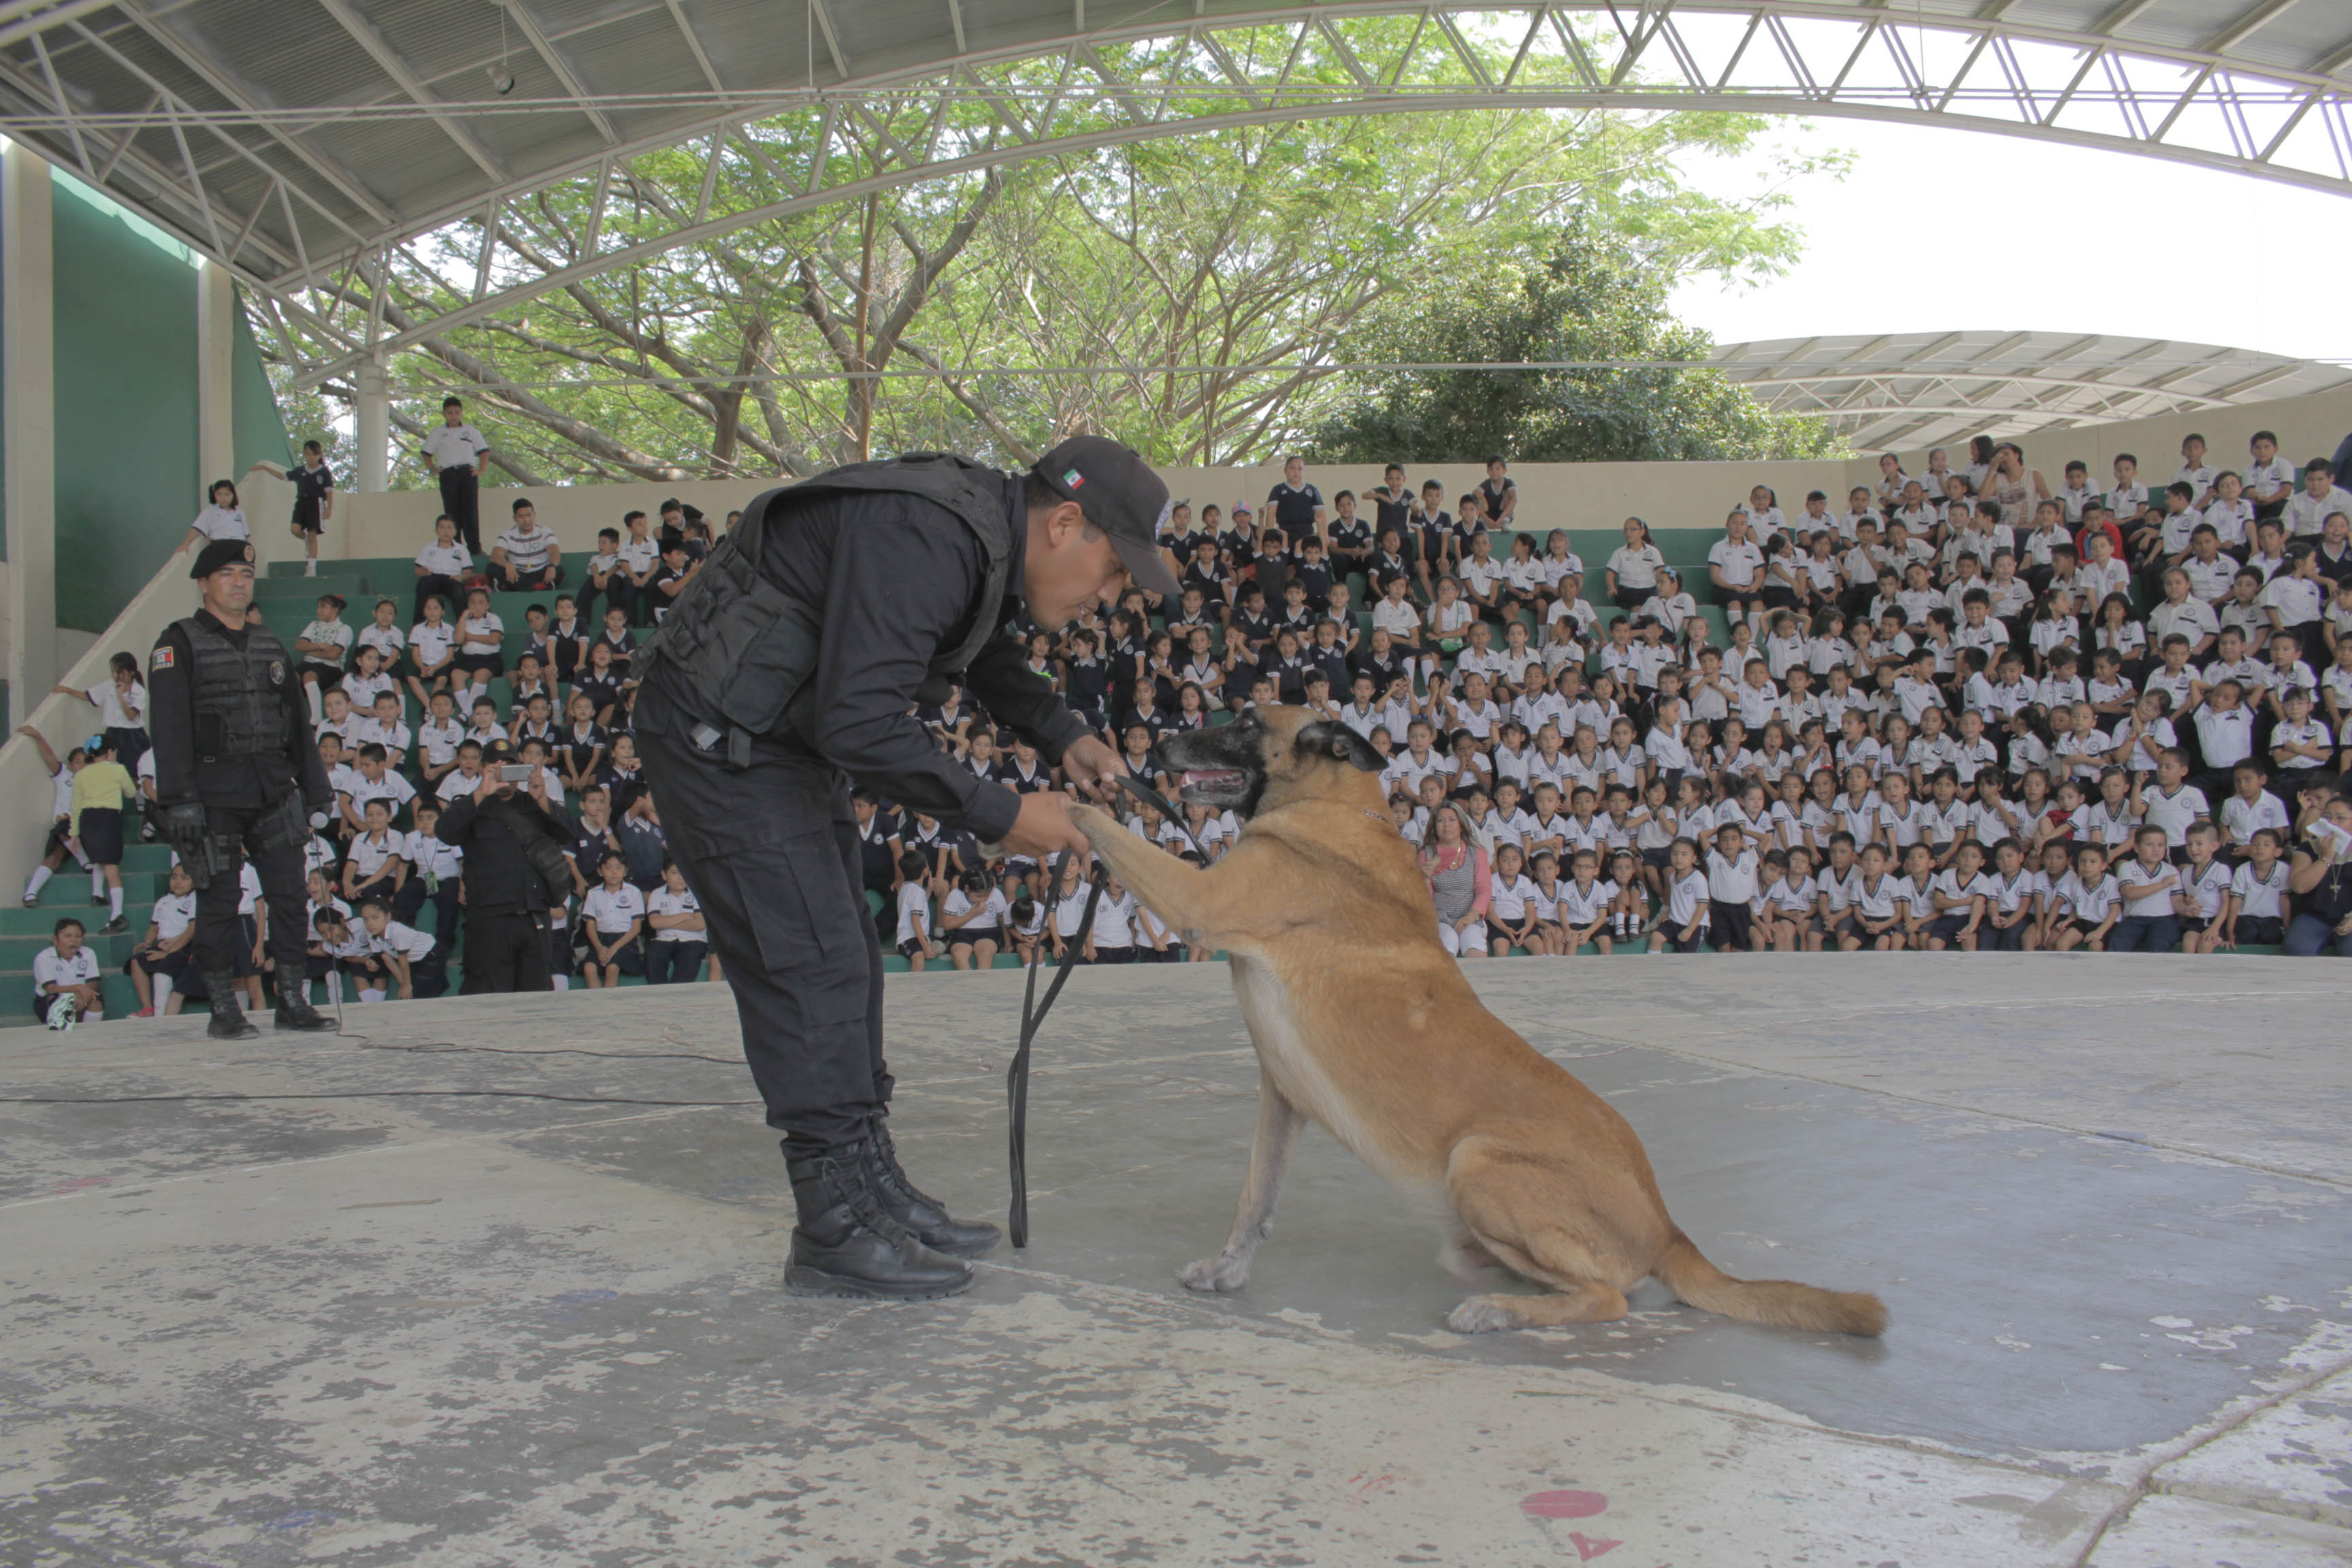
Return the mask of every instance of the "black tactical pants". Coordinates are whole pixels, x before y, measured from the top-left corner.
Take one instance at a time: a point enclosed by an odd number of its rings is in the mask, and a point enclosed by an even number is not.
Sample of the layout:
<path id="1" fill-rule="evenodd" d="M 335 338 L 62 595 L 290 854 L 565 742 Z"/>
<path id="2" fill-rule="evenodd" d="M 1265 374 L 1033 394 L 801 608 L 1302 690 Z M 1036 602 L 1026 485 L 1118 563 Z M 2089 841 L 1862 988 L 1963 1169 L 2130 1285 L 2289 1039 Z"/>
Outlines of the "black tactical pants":
<path id="1" fill-rule="evenodd" d="M 479 478 L 470 466 L 459 465 L 438 469 L 437 479 L 443 510 L 456 524 L 458 540 L 476 556 L 483 552 L 479 538 L 478 508 Z M 463 608 L 462 603 L 449 606 L 453 612 Z"/>
<path id="2" fill-rule="evenodd" d="M 747 769 L 728 768 L 723 741 L 713 751 L 696 747 L 690 732 L 702 721 L 680 677 L 661 668 L 640 691 L 634 729 L 674 857 L 703 908 L 709 939 L 736 1001 L 746 1055 L 772 1127 L 785 1134 L 788 1151 L 814 1151 L 856 1142 L 888 1104 L 893 1083 L 884 1058 L 881 950 L 865 900 L 858 838 L 844 773 L 796 743 L 758 740 Z"/>
<path id="3" fill-rule="evenodd" d="M 465 922 L 462 995 L 550 991 L 549 940 L 544 918 L 520 912 L 489 914 L 469 913 Z"/>
<path id="4" fill-rule="evenodd" d="M 299 987 L 307 953 L 307 886 L 302 839 L 293 830 L 302 823 L 301 816 L 281 805 L 237 807 L 206 804 L 206 826 L 215 841 L 215 871 L 209 884 L 197 893 L 193 946 L 201 970 L 218 975 L 236 968 L 237 949 L 245 941 L 238 912 L 242 867 L 249 858 L 260 881 L 268 917 L 268 949 L 281 984 Z"/>

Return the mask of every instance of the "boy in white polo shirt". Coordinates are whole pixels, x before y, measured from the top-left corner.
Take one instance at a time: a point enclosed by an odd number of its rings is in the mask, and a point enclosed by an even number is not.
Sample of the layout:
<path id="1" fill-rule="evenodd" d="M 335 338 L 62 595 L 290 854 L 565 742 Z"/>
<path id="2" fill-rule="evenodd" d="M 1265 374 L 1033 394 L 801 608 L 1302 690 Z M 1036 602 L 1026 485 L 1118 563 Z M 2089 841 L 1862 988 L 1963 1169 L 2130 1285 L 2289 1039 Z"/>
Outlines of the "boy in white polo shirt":
<path id="1" fill-rule="evenodd" d="M 2293 465 L 2280 457 L 2276 435 L 2270 430 L 2258 430 L 2250 440 L 2250 460 L 2242 476 L 2246 494 L 2253 502 L 2257 518 L 2279 516 L 2293 492 L 2294 477 Z"/>
<path id="2" fill-rule="evenodd" d="M 2314 458 L 2304 466 L 2305 488 L 2288 498 L 2280 513 L 2286 536 L 2291 539 L 2317 538 L 2324 532 L 2326 517 L 2338 511 L 2352 517 L 2352 495 L 2336 486 L 2332 464 L 2326 458 Z"/>
<path id="3" fill-rule="evenodd" d="M 2326 775 L 2334 753 L 2333 736 L 2326 724 L 2313 718 L 2313 690 L 2299 685 L 2286 688 L 2280 704 L 2284 715 L 2273 729 L 2269 741 L 2271 757 L 2276 767 L 2282 791 L 2290 801 L 2299 802 L 2304 790 Z"/>
<path id="4" fill-rule="evenodd" d="M 2179 872 L 2168 859 L 2168 844 L 2163 828 L 2143 825 L 2135 834 L 2132 855 L 2117 860 L 2115 876 L 2123 901 L 2119 917 L 2108 938 L 2107 951 L 2169 953 L 2180 942 L 2181 931 L 2173 900 L 2182 884 Z"/>
<path id="5" fill-rule="evenodd" d="M 2253 752 L 2254 715 L 2242 700 L 2244 687 L 2238 678 L 2225 678 L 2200 694 L 2190 712 L 2205 769 L 2197 781 L 2210 799 L 2228 790 L 2235 769 Z"/>
<path id="6" fill-rule="evenodd" d="M 383 900 L 371 899 L 359 903 L 358 914 L 374 953 L 397 988 L 399 999 L 431 998 L 439 996 L 446 988 L 446 954 L 435 937 L 395 921 Z"/>
<path id="7" fill-rule="evenodd" d="M 2062 900 L 2068 914 L 2057 928 L 2053 950 L 2063 952 L 2082 948 L 2095 952 L 2105 952 L 2107 938 L 2120 913 L 2121 893 L 2117 879 L 2106 871 L 2106 855 L 2101 847 L 2088 844 L 2078 847 L 2074 855 L 2074 869 L 2063 874 L 2053 895 Z"/>
<path id="8" fill-rule="evenodd" d="M 1850 883 L 1849 905 L 1853 924 L 1839 941 L 1842 951 L 1853 952 L 1867 946 L 1876 951 L 1899 951 L 1905 944 L 1905 918 L 1908 909 L 1902 898 L 1901 879 L 1890 873 L 1887 847 L 1874 839 L 1863 845 L 1859 857 L 1860 874 Z"/>
<path id="9" fill-rule="evenodd" d="M 627 864 L 624 856 L 608 855 L 600 867 L 604 885 L 588 890 L 582 907 L 590 952 L 582 973 L 590 989 L 618 987 L 622 974 L 641 975 L 645 970 L 637 939 L 644 929 L 646 908 L 643 893 L 626 881 Z"/>
<path id="10" fill-rule="evenodd" d="M 1708 927 L 1713 946 L 1717 952 L 1761 950 L 1755 939 L 1752 904 L 1757 893 L 1759 872 L 1759 859 L 1744 828 L 1736 823 L 1724 826 L 1715 836 L 1715 847 L 1707 858 Z"/>
<path id="11" fill-rule="evenodd" d="M 2182 885 L 2174 897 L 2174 909 L 2183 930 L 2182 952 L 2192 953 L 2210 953 L 2220 949 L 2221 920 L 2231 896 L 2233 869 L 2219 858 L 2220 834 L 2210 822 L 2199 822 L 2189 829 L 2185 863 L 2181 867 Z"/>
<path id="12" fill-rule="evenodd" d="M 2159 753 L 2153 784 L 2145 773 L 2132 774 L 2129 812 L 2146 825 L 2162 829 L 2176 865 L 2186 859 L 2189 833 L 2193 825 L 2210 816 L 2210 804 L 2202 791 L 2188 782 L 2190 760 L 2185 749 L 2171 746 Z"/>
<path id="13" fill-rule="evenodd" d="M 2258 762 L 2249 759 L 2238 763 L 2232 773 L 2233 791 L 2221 805 L 2215 818 L 2230 847 L 2242 856 L 2249 851 L 2254 835 L 2266 828 L 2276 831 L 2283 845 L 2289 826 L 2288 816 L 2281 800 L 2265 788 L 2266 772 Z"/>
<path id="14" fill-rule="evenodd" d="M 1978 952 L 2023 952 L 2026 935 L 2032 923 L 2033 900 L 2038 880 L 2035 873 L 2026 868 L 2022 845 L 2015 837 L 2003 837 L 1993 847 L 1994 871 L 1986 879 L 1987 910 L 1979 931 Z"/>
<path id="15" fill-rule="evenodd" d="M 2284 942 L 2285 905 L 2289 870 L 2282 857 L 2285 837 L 2284 828 L 2264 827 L 2252 834 L 2245 861 L 2236 868 L 2231 879 L 2231 899 L 2219 945 L 2224 951 L 2245 945 L 2276 946 Z"/>

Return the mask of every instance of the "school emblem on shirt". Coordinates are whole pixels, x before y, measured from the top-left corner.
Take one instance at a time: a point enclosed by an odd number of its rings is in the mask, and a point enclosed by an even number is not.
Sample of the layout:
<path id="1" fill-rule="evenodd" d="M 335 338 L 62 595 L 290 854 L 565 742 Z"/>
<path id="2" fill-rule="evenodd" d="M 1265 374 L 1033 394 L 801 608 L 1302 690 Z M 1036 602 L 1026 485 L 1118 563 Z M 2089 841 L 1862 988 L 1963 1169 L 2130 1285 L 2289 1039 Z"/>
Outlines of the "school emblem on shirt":
<path id="1" fill-rule="evenodd" d="M 163 670 L 175 668 L 175 651 L 172 647 L 165 645 L 154 647 L 151 659 L 151 670 Z"/>

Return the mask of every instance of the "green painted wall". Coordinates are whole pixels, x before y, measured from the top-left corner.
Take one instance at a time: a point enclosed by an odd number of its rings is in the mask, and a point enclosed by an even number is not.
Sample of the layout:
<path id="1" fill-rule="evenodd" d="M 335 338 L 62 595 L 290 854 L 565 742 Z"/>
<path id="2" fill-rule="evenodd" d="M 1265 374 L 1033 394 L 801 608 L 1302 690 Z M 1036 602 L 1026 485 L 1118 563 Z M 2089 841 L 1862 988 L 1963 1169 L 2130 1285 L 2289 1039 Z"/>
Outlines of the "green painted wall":
<path id="1" fill-rule="evenodd" d="M 265 460 L 285 467 L 293 461 L 290 441 L 240 297 L 234 317 L 232 382 L 232 439 L 236 468 L 240 475 L 255 461 Z M 255 519 L 257 534 L 262 520 Z"/>
<path id="2" fill-rule="evenodd" d="M 205 476 L 198 476 L 196 271 L 185 251 L 59 171 L 53 182 L 57 505 L 57 617 L 58 626 L 98 632 L 151 579 L 200 509 Z"/>

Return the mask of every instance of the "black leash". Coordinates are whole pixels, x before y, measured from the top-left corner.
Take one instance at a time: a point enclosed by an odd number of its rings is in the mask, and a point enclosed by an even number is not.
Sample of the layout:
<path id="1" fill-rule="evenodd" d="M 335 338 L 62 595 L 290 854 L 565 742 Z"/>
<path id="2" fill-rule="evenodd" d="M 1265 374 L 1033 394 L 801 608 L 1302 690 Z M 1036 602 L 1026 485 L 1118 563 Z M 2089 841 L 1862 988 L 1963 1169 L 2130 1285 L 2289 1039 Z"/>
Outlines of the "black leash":
<path id="1" fill-rule="evenodd" d="M 1072 971 L 1074 962 L 1086 944 L 1102 889 L 1101 880 L 1092 881 L 1077 931 L 1066 945 L 1042 1005 L 1034 1005 L 1038 964 L 1030 964 L 1024 992 L 1021 1034 L 1016 1052 L 1008 1070 L 1010 1205 L 1008 1230 L 1014 1248 L 1026 1248 L 1028 1236 L 1025 1156 L 1026 1108 L 1033 1039 Z M 1066 847 L 1056 856 L 1050 869 L 1051 893 L 1043 930 L 1050 930 L 1062 896 L 1063 878 L 1074 850 Z"/>
<path id="2" fill-rule="evenodd" d="M 1009 1142 L 1008 1158 L 1011 1189 L 1008 1231 L 1014 1248 L 1025 1248 L 1028 1237 L 1025 1152 L 1027 1095 L 1034 1038 L 1070 974 L 1074 962 L 1087 942 L 1106 879 L 1094 879 L 1076 933 L 1066 943 L 1042 1004 L 1036 1003 L 1037 963 L 1027 967 L 1019 1043 L 1007 1072 Z M 1122 774 L 1114 781 L 1135 797 L 1155 807 L 1177 826 L 1198 854 L 1201 848 L 1173 805 L 1150 786 Z M 1051 889 L 1043 929 L 1050 929 L 1062 897 L 1064 877 L 1074 850 L 1066 847 L 1056 856 L 1049 870 Z"/>

